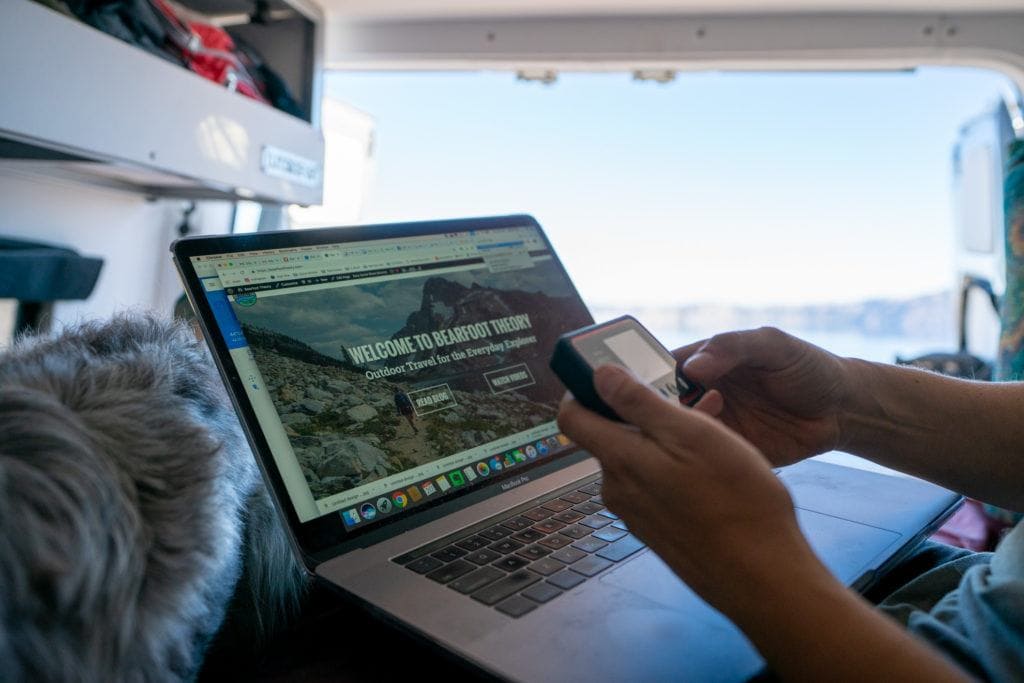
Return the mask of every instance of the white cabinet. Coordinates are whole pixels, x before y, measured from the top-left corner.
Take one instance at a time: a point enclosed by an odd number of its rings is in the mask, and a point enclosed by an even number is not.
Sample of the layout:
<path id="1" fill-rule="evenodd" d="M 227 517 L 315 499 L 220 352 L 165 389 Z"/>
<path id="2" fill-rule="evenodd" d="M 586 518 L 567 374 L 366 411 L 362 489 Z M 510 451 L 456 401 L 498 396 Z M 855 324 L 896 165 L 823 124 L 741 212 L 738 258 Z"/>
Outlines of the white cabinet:
<path id="1" fill-rule="evenodd" d="M 295 46 L 297 41 L 266 41 L 260 46 L 271 66 L 278 51 L 298 48 L 301 52 L 281 75 L 299 87 L 296 93 L 313 120 L 297 118 L 240 95 L 68 17 L 27 0 L 1 0 L 0 13 L 0 166 L 28 166 L 30 170 L 135 191 L 154 197 L 241 198 L 286 204 L 314 205 L 321 202 L 324 144 L 315 117 L 319 107 L 318 64 L 321 20 L 315 8 L 298 0 L 276 0 L 294 11 L 307 44 Z M 223 4 L 225 0 L 196 0 L 193 6 Z M 294 32 L 296 20 L 281 25 Z"/>

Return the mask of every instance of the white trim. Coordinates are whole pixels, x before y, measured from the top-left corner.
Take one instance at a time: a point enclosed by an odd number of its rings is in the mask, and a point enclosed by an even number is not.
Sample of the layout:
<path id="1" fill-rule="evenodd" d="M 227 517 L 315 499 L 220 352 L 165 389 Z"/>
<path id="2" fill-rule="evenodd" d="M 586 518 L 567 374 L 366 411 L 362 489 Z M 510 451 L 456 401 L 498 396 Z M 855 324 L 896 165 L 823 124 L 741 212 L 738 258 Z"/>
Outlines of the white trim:
<path id="1" fill-rule="evenodd" d="M 926 64 L 968 65 L 998 69 L 1024 87 L 1024 12 L 943 15 L 928 13 L 796 14 L 782 15 L 625 17 L 617 16 L 395 21 L 348 21 L 330 14 L 326 27 L 326 68 L 355 70 L 491 70 L 550 69 L 557 71 L 615 71 L 645 69 L 712 70 L 820 70 L 907 69 Z"/>

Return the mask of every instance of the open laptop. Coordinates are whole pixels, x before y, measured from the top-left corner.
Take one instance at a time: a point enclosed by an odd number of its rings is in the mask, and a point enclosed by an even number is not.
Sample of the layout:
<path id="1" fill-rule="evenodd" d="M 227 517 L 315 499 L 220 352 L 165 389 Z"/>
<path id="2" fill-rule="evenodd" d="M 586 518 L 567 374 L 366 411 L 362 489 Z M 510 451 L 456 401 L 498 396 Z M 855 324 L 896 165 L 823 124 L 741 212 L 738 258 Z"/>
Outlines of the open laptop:
<path id="1" fill-rule="evenodd" d="M 564 389 L 547 366 L 557 336 L 593 321 L 542 230 L 530 216 L 503 217 L 182 239 L 172 247 L 177 266 L 293 544 L 309 571 L 488 673 L 511 680 L 745 680 L 764 667 L 761 658 L 737 629 L 697 597 L 602 504 L 599 465 L 560 434 L 554 418 Z M 845 583 L 861 590 L 953 511 L 959 496 L 920 481 L 809 461 L 780 471 L 795 499 L 802 528 L 825 563 Z"/>

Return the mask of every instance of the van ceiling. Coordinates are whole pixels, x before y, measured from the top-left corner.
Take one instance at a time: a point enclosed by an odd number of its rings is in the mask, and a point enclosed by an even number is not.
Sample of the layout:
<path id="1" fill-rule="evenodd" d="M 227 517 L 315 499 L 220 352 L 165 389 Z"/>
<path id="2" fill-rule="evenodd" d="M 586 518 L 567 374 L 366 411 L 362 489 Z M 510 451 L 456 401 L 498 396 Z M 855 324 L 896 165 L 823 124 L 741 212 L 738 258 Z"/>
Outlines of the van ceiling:
<path id="1" fill-rule="evenodd" d="M 347 18 L 370 19 L 425 19 L 493 17 L 631 15 L 657 14 L 662 15 L 799 13 L 914 12 L 932 13 L 951 12 L 999 12 L 1024 10 L 1024 1 L 1018 0 L 492 0 L 316 0 L 332 20 L 343 20 Z"/>
<path id="2" fill-rule="evenodd" d="M 676 70 L 901 70 L 934 63 L 1000 69 L 1024 91 L 1024 0 L 317 0 L 326 14 L 324 66 L 329 69 L 384 70 L 514 70 L 525 76 L 549 82 L 557 71 L 628 70 L 664 78 Z"/>

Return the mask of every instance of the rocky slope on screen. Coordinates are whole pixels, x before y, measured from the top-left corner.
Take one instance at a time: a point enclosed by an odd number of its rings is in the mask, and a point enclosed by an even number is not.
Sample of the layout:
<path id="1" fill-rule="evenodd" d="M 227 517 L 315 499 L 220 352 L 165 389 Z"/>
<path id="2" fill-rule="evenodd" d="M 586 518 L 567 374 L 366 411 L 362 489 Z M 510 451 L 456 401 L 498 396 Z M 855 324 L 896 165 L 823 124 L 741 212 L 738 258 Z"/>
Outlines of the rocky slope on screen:
<path id="1" fill-rule="evenodd" d="M 515 391 L 496 395 L 452 388 L 458 406 L 417 419 L 418 434 L 396 411 L 393 398 L 394 384 L 385 380 L 368 380 L 363 371 L 320 353 L 300 341 L 274 331 L 243 325 L 243 330 L 313 496 L 318 499 L 424 464 L 461 450 L 482 444 L 554 419 L 556 408 L 552 403 L 534 401 Z"/>
<path id="2" fill-rule="evenodd" d="M 431 277 L 424 284 L 420 308 L 409 315 L 404 326 L 390 337 L 396 339 L 415 334 L 429 334 L 435 331 L 526 313 L 530 316 L 531 328 L 518 334 L 495 337 L 492 342 L 521 335 L 537 337 L 536 344 L 508 351 L 451 362 L 446 367 L 443 373 L 453 375 L 488 370 L 521 360 L 527 356 L 533 356 L 545 363 L 559 335 L 587 324 L 589 320 L 587 312 L 581 303 L 567 297 L 552 297 L 540 292 L 531 292 L 484 287 L 475 283 L 468 287 L 441 277 Z M 421 361 L 433 355 L 437 350 L 420 350 L 410 358 Z M 420 375 L 429 374 L 438 375 L 436 370 L 429 369 L 406 376 L 414 380 Z M 481 373 L 475 372 L 480 382 L 474 389 L 485 389 Z M 539 382 L 552 384 L 554 378 L 536 377 Z M 560 394 L 560 385 L 552 389 Z"/>

